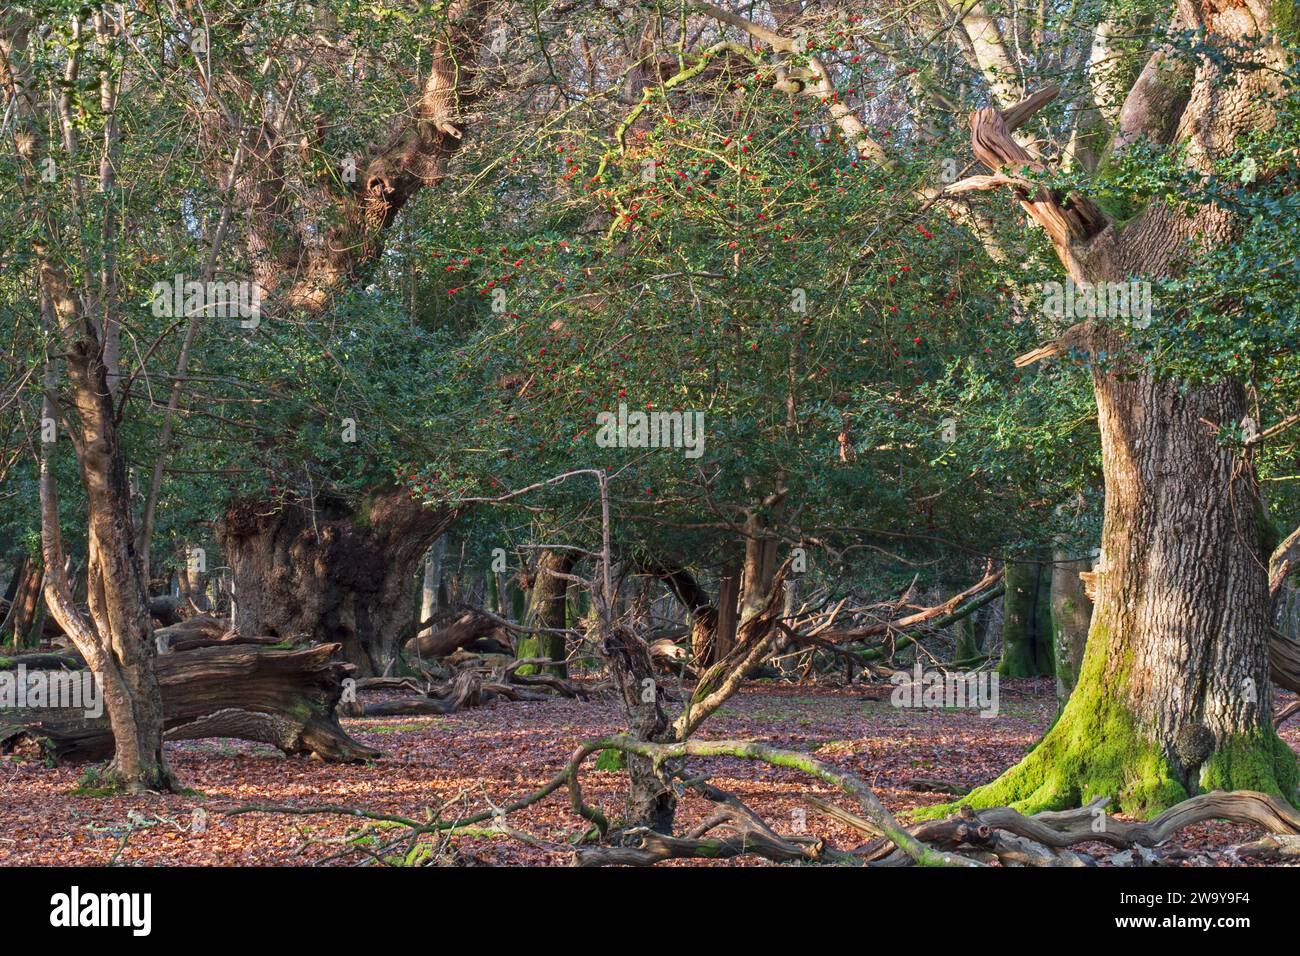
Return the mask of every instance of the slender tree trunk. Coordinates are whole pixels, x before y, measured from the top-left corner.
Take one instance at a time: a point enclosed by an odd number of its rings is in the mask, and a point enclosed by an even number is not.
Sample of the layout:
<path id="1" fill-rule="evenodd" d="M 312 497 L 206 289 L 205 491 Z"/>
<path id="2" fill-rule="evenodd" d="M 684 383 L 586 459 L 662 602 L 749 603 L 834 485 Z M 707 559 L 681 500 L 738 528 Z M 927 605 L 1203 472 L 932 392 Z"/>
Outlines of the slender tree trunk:
<path id="1" fill-rule="evenodd" d="M 445 534 L 439 536 L 425 556 L 419 610 L 417 617 L 417 625 L 432 619 L 435 614 L 444 604 L 444 594 L 443 571 L 446 557 L 447 539 Z"/>
<path id="2" fill-rule="evenodd" d="M 72 409 L 71 428 L 88 514 L 86 579 L 89 620 L 75 606 L 67 577 L 60 528 L 58 494 L 53 469 L 54 443 L 42 443 L 40 486 L 42 544 L 46 606 L 98 678 L 114 735 L 115 753 L 105 777 L 128 791 L 176 790 L 176 782 L 164 758 L 162 705 L 155 669 L 156 654 L 147 594 L 134 544 L 130 496 L 114 406 L 98 337 L 63 269 L 38 244 L 43 312 L 48 326 L 57 318 L 67 339 L 66 370 Z M 42 417 L 58 421 L 54 402 L 59 379 L 54 361 L 45 363 L 46 394 Z"/>
<path id="3" fill-rule="evenodd" d="M 26 558 L 15 575 L 17 586 L 13 599 L 12 616 L 12 647 L 16 651 L 25 646 L 34 627 L 40 605 L 40 596 L 43 577 L 43 570 L 39 561 Z"/>
<path id="4" fill-rule="evenodd" d="M 741 572 L 738 567 L 732 565 L 724 568 L 720 574 L 719 585 L 717 623 L 707 660 L 697 663 L 711 665 L 726 657 L 734 646 L 739 621 L 738 602 L 740 596 Z"/>

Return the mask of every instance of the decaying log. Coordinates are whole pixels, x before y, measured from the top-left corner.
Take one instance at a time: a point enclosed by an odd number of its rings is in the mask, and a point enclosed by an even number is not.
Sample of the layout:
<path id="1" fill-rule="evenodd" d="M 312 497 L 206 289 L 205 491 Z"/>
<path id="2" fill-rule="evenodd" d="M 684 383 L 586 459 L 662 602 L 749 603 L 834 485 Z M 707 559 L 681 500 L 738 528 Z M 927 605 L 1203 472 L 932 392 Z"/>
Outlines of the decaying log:
<path id="1" fill-rule="evenodd" d="M 160 653 L 165 653 L 172 650 L 184 650 L 232 639 L 235 635 L 228 618 L 205 614 L 184 619 L 175 624 L 155 629 L 153 635 Z M 279 638 L 270 637 L 261 639 L 269 643 L 279 643 Z"/>
<path id="2" fill-rule="evenodd" d="M 1269 654 L 1270 678 L 1275 685 L 1300 694 L 1300 644 L 1292 640 L 1274 628 L 1270 632 Z"/>
<path id="3" fill-rule="evenodd" d="M 165 738 L 169 741 L 215 737 L 231 737 L 269 744 L 289 754 L 308 754 L 325 760 L 351 762 L 380 757 L 380 752 L 352 740 L 340 727 L 334 711 L 353 666 L 335 658 L 337 643 L 290 649 L 269 648 L 255 643 L 231 641 L 158 656 L 156 664 L 164 711 Z M 10 749 L 22 740 L 34 740 L 54 759 L 91 760 L 112 756 L 114 745 L 108 715 L 88 716 L 85 709 L 43 707 L 0 711 L 0 749 Z"/>
<path id="4" fill-rule="evenodd" d="M 0 658 L 0 670 L 14 670 L 20 665 L 29 670 L 77 670 L 85 667 L 84 661 L 74 649 L 64 652 L 33 652 Z"/>
<path id="5" fill-rule="evenodd" d="M 776 862 L 805 862 L 816 859 L 815 852 L 777 838 L 771 839 L 760 833 L 724 837 L 695 839 L 669 836 L 644 828 L 627 831 L 628 836 L 639 837 L 640 846 L 582 847 L 574 852 L 574 864 L 578 866 L 603 866 L 616 865 L 649 866 L 664 860 L 684 858 L 724 859 L 753 853 Z"/>
<path id="6" fill-rule="evenodd" d="M 990 566 L 980 581 L 940 604 L 888 621 L 881 621 L 855 628 L 823 630 L 818 636 L 822 641 L 841 644 L 882 636 L 917 627 L 930 622 L 936 622 L 955 612 L 968 601 L 981 597 L 1000 582 L 1004 573 L 1002 569 L 994 570 Z"/>
<path id="7" fill-rule="evenodd" d="M 497 621 L 473 609 L 462 609 L 442 619 L 447 622 L 441 628 L 408 641 L 405 646 L 406 654 L 433 659 L 448 656 L 458 649 L 465 648 L 483 638 L 493 637 L 506 648 L 510 646 L 508 637 Z"/>
<path id="8" fill-rule="evenodd" d="M 365 705 L 362 710 L 362 716 L 391 716 L 437 714 L 449 714 L 466 707 L 478 706 L 485 702 L 481 676 L 470 668 L 462 671 L 438 693 L 398 700 L 378 702 Z"/>
<path id="9" fill-rule="evenodd" d="M 672 638 L 663 637 L 649 642 L 649 649 L 652 661 L 660 670 L 674 674 L 681 674 L 690 679 L 696 679 L 697 672 L 690 662 L 690 651 L 677 644 Z"/>
<path id="10" fill-rule="evenodd" d="M 1296 528 L 1276 548 L 1270 557 L 1269 570 L 1269 587 L 1270 597 L 1275 607 L 1281 592 L 1285 580 L 1300 566 L 1300 528 Z"/>
<path id="11" fill-rule="evenodd" d="M 171 626 L 181 622 L 181 599 L 172 595 L 152 596 L 149 603 L 150 614 L 158 626 Z"/>

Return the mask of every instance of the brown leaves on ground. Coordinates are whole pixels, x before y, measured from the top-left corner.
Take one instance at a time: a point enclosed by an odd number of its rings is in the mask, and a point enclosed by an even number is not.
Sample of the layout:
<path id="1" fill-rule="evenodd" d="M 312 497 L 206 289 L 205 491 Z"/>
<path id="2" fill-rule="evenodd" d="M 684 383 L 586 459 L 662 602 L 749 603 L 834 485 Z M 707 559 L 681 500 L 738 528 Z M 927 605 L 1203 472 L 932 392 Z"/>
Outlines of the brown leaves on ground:
<path id="1" fill-rule="evenodd" d="M 0 762 L 0 864 L 65 865 L 119 865 L 301 865 L 320 861 L 338 850 L 324 842 L 343 835 L 357 822 L 334 816 L 224 815 L 224 810 L 255 803 L 310 805 L 331 803 L 415 817 L 461 794 L 464 816 L 517 799 L 540 787 L 562 767 L 579 741 L 622 729 L 618 705 L 614 700 L 537 702 L 499 703 L 442 717 L 378 718 L 343 721 L 350 735 L 385 752 L 385 759 L 368 765 L 334 765 L 284 756 L 270 748 L 229 740 L 207 740 L 168 745 L 173 768 L 193 794 L 138 797 L 74 796 L 85 767 L 50 768 L 29 756 L 14 755 Z M 1002 680 L 1000 716 L 986 720 L 973 710 L 897 709 L 890 705 L 891 684 L 837 689 L 751 683 L 709 720 L 702 737 L 755 739 L 779 747 L 804 749 L 865 779 L 893 813 L 953 798 L 908 787 L 915 778 L 939 779 L 969 788 L 989 780 L 1017 761 L 1048 726 L 1056 709 L 1049 680 Z M 799 796 L 807 792 L 835 802 L 843 796 L 793 770 L 717 757 L 692 761 L 692 770 L 738 796 L 781 832 L 805 832 L 825 837 L 841 848 L 851 848 L 865 839 L 809 809 Z M 502 835 L 454 838 L 461 862 L 503 865 L 568 865 L 567 839 L 584 828 L 571 810 L 564 790 L 508 818 L 511 827 L 537 838 L 541 846 Z M 1261 835 L 1251 828 L 1212 822 L 1188 828 L 1158 851 L 1168 864 L 1228 865 L 1240 862 L 1225 849 Z M 593 757 L 583 773 L 584 797 L 616 819 L 621 808 L 624 774 L 595 771 Z M 711 805 L 690 793 L 681 801 L 677 830 L 683 831 L 710 813 Z M 1281 732 L 1292 747 L 1300 747 L 1300 720 L 1293 720 Z M 748 856 L 728 865 L 767 865 Z M 1082 849 L 1102 857 L 1111 851 L 1093 845 Z"/>

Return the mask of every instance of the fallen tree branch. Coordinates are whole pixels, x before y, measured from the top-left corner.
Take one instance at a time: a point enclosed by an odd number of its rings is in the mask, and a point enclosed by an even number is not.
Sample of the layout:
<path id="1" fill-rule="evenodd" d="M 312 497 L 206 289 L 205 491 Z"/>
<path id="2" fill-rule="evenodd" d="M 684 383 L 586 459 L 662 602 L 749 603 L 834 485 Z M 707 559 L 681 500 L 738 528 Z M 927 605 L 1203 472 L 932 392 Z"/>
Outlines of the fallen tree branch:
<path id="1" fill-rule="evenodd" d="M 946 619 L 950 623 L 972 612 L 992 600 L 993 596 L 985 593 L 1001 581 L 1004 573 L 1001 569 L 994 571 L 990 567 L 980 581 L 940 604 L 892 620 L 873 623 L 859 627 L 825 631 L 819 636 L 824 640 L 835 643 L 847 643 L 906 630 L 940 619 Z M 959 607 L 979 595 L 979 602 L 957 613 Z"/>

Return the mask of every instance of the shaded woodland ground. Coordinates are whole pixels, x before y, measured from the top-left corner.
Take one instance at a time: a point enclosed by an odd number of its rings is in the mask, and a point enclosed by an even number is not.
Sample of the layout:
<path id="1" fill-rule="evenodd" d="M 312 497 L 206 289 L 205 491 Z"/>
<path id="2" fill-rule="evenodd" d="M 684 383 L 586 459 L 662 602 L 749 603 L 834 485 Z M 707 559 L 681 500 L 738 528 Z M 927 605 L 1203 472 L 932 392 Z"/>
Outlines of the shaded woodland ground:
<path id="1" fill-rule="evenodd" d="M 620 731 L 621 713 L 614 699 L 500 703 L 444 716 L 344 719 L 344 727 L 356 740 L 384 751 L 385 759 L 368 765 L 325 765 L 232 739 L 173 744 L 168 753 L 195 794 L 131 798 L 76 795 L 82 770 L 74 765 L 48 770 L 37 760 L 10 757 L 0 769 L 0 862 L 7 865 L 293 865 L 358 862 L 356 849 L 339 857 L 357 824 L 337 816 L 300 818 L 269 814 L 225 815 L 235 807 L 269 803 L 309 806 L 333 803 L 410 816 L 462 795 L 465 812 L 482 810 L 486 798 L 499 805 L 540 787 L 569 758 L 574 741 Z M 1005 679 L 1001 684 L 1001 715 L 990 721 L 974 712 L 891 708 L 889 683 L 839 688 L 756 682 L 731 699 L 711 722 L 712 736 L 752 739 L 791 749 L 805 750 L 866 780 L 894 814 L 952 799 L 932 790 L 935 780 L 967 788 L 989 781 L 1018 760 L 1050 724 L 1056 705 L 1052 683 L 1043 679 Z M 835 800 L 835 790 L 796 771 L 709 757 L 694 767 L 785 832 L 801 827 L 845 850 L 866 842 L 854 829 L 821 815 L 801 799 L 804 794 Z M 546 844 L 542 847 L 505 834 L 454 837 L 448 851 L 460 865 L 570 865 L 574 858 L 566 839 L 583 828 L 562 794 L 510 816 L 510 826 Z M 1256 827 L 1208 821 L 1188 827 L 1153 852 L 1160 865 L 1235 866 L 1259 863 L 1232 850 L 1263 835 Z M 587 771 L 583 788 L 589 800 L 612 809 L 625 797 L 622 771 Z M 706 817 L 712 806 L 700 797 L 685 797 L 679 807 L 679 826 L 687 830 Z M 1106 866 L 1117 851 L 1098 843 L 1081 846 Z M 1300 720 L 1280 731 L 1290 747 L 1300 750 Z M 758 856 L 725 861 L 737 865 L 768 865 Z M 193 827 L 198 807 L 207 812 L 206 830 Z M 1119 862 L 1133 865 L 1131 850 Z"/>
<path id="2" fill-rule="evenodd" d="M 0 635 L 0 863 L 635 864 L 728 858 L 853 866 L 1065 867 L 1300 860 L 1300 247 L 1300 9 L 1295 0 L 1045 0 L 1041 3 L 640 0 L 328 0 L 264 5 L 232 0 L 37 1 L 0 12 Z M 997 719 L 894 699 L 912 669 L 944 690 L 1002 677 Z M 44 690 L 75 685 L 99 690 L 97 712 Z M 7 693 L 35 673 L 39 696 Z"/>

